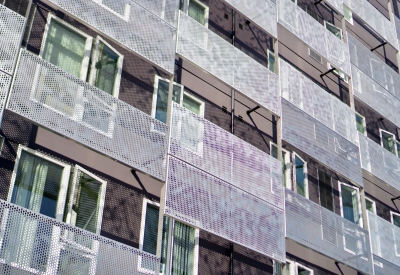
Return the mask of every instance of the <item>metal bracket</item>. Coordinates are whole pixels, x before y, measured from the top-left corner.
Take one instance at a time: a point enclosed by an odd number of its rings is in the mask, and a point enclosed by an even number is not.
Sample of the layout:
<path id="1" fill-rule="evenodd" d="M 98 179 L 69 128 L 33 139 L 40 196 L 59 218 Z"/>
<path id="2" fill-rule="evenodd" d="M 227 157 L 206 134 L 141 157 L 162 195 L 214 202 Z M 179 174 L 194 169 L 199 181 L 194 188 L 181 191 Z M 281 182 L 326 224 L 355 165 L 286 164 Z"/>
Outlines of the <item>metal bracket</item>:
<path id="1" fill-rule="evenodd" d="M 314 4 L 315 6 L 321 3 L 323 0 L 318 0 L 314 2 Z"/>
<path id="2" fill-rule="evenodd" d="M 247 115 L 249 115 L 253 112 L 259 109 L 260 107 L 261 106 L 257 106 L 253 108 L 248 110 L 247 112 L 246 110 Z"/>
<path id="3" fill-rule="evenodd" d="M 376 47 L 372 48 L 370 51 L 372 52 L 377 49 L 387 44 L 387 42 L 384 42 L 382 43 Z"/>
<path id="4" fill-rule="evenodd" d="M 334 71 L 335 70 L 337 69 L 333 67 L 326 72 L 320 75 L 321 78 L 330 73 Z"/>
<path id="5" fill-rule="evenodd" d="M 394 202 L 396 200 L 400 199 L 400 196 L 395 197 L 391 198 L 392 202 Z"/>

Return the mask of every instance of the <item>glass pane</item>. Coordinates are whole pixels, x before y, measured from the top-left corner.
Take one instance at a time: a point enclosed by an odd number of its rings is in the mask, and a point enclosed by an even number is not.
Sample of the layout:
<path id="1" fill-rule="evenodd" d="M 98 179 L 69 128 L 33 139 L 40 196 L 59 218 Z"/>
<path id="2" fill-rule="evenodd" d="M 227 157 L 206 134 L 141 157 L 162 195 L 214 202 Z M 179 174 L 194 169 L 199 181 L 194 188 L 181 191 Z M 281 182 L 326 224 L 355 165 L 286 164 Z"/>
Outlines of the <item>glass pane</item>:
<path id="1" fill-rule="evenodd" d="M 194 267 L 194 260 L 195 238 L 195 228 L 191 227 L 176 221 L 174 228 L 173 256 L 172 263 L 172 275 L 192 275 Z"/>
<path id="2" fill-rule="evenodd" d="M 359 224 L 358 200 L 357 191 L 353 188 L 342 185 L 341 188 L 342 207 L 343 211 L 343 217 L 348 220 L 354 223 Z"/>
<path id="3" fill-rule="evenodd" d="M 269 53 L 268 58 L 268 69 L 273 72 L 275 73 L 275 56 L 273 54 Z"/>
<path id="4" fill-rule="evenodd" d="M 324 171 L 318 170 L 319 184 L 320 199 L 321 205 L 322 206 L 331 211 L 334 211 L 333 195 L 333 191 L 331 181 L 331 177 L 327 175 Z"/>
<path id="5" fill-rule="evenodd" d="M 342 38 L 341 35 L 341 29 L 340 29 L 337 27 L 328 23 L 326 23 L 326 28 L 336 36 L 340 39 Z"/>
<path id="6" fill-rule="evenodd" d="M 310 271 L 307 270 L 301 267 L 298 267 L 298 273 L 296 274 L 301 275 L 309 275 L 311 274 Z"/>
<path id="7" fill-rule="evenodd" d="M 96 71 L 96 77 L 94 85 L 100 89 L 112 95 L 113 95 L 114 86 L 115 80 L 118 70 L 118 60 L 119 56 L 103 43 L 99 41 L 99 59 L 95 65 Z"/>
<path id="8" fill-rule="evenodd" d="M 146 211 L 145 226 L 144 232 L 143 247 L 143 251 L 156 255 L 157 246 L 158 224 L 159 212 L 159 208 L 155 206 L 151 205 L 148 204 L 147 207 Z"/>
<path id="9" fill-rule="evenodd" d="M 366 128 L 365 130 L 364 123 L 364 118 L 361 116 L 357 114 L 355 114 L 356 118 L 357 129 L 360 133 L 365 134 Z"/>
<path id="10" fill-rule="evenodd" d="M 184 0 L 180 0 L 179 10 L 180 9 L 182 12 L 184 9 Z"/>
<path id="11" fill-rule="evenodd" d="M 345 19 L 346 19 L 350 22 L 352 22 L 352 13 L 346 6 L 342 6 L 344 7 L 344 15 Z"/>
<path id="12" fill-rule="evenodd" d="M 89 231 L 96 234 L 97 229 L 99 209 L 100 205 L 101 194 L 101 190 L 102 184 L 98 181 L 87 175 L 79 171 L 79 183 L 78 183 L 76 196 L 74 199 L 73 210 L 76 215 L 76 221 L 74 224 L 78 227 Z"/>
<path id="13" fill-rule="evenodd" d="M 400 159 L 400 142 L 396 141 L 397 155 Z"/>
<path id="14" fill-rule="evenodd" d="M 162 122 L 166 123 L 166 119 L 168 102 L 168 94 L 169 84 L 167 81 L 159 80 L 158 85 L 157 97 L 156 108 L 155 118 L 161 121 Z M 181 87 L 176 85 L 174 85 L 173 89 L 173 93 L 172 100 L 177 103 L 180 104 L 181 92 Z"/>
<path id="15" fill-rule="evenodd" d="M 53 64 L 78 78 L 80 78 L 82 63 L 85 53 L 86 38 L 78 34 L 62 24 L 54 20 L 51 20 L 48 32 L 43 55 L 43 59 Z"/>
<path id="16" fill-rule="evenodd" d="M 183 96 L 183 107 L 184 107 L 196 114 L 199 115 L 201 114 L 201 103 L 194 99 L 190 97 L 185 94 Z"/>
<path id="17" fill-rule="evenodd" d="M 393 220 L 393 224 L 397 226 L 398 227 L 400 227 L 400 216 L 396 215 L 392 215 Z"/>
<path id="18" fill-rule="evenodd" d="M 287 179 L 286 174 L 287 165 L 286 167 L 286 157 L 287 153 L 286 152 L 282 150 L 282 182 L 283 186 L 289 188 L 286 183 Z M 278 149 L 276 145 L 272 144 L 271 147 L 271 156 L 275 158 L 276 159 L 278 159 Z"/>
<path id="19" fill-rule="evenodd" d="M 306 197 L 306 164 L 301 159 L 296 156 L 295 157 L 295 164 L 294 162 L 295 167 L 296 179 L 297 193 L 305 197 Z"/>
<path id="20" fill-rule="evenodd" d="M 381 132 L 382 136 L 382 143 L 383 147 L 389 151 L 394 154 L 396 154 L 395 149 L 395 142 L 394 135 L 385 132 Z"/>
<path id="21" fill-rule="evenodd" d="M 53 218 L 56 218 L 56 214 L 58 199 L 62 176 L 63 168 L 60 166 L 24 151 L 22 151 L 19 163 L 14 187 L 11 202 L 18 205 Z"/>
<path id="22" fill-rule="evenodd" d="M 188 15 L 198 22 L 202 24 L 203 26 L 205 23 L 205 9 L 202 5 L 195 1 L 191 0 L 189 1 L 188 14 Z"/>
<path id="23" fill-rule="evenodd" d="M 374 213 L 375 213 L 374 203 L 370 200 L 368 199 L 365 200 L 366 205 L 366 209 L 371 212 Z"/>

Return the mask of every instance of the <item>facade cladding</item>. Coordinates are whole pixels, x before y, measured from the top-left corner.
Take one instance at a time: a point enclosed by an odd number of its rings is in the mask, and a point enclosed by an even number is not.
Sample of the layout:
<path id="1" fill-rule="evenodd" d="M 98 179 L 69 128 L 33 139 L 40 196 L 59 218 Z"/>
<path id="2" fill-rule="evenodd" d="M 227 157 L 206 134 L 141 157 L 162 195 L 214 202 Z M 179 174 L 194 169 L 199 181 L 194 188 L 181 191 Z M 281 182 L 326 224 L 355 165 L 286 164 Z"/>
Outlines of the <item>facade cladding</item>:
<path id="1" fill-rule="evenodd" d="M 78 274 L 253 275 L 400 274 L 400 112 L 400 71 L 400 0 L 14 0 L 0 0 L 0 274 Z"/>

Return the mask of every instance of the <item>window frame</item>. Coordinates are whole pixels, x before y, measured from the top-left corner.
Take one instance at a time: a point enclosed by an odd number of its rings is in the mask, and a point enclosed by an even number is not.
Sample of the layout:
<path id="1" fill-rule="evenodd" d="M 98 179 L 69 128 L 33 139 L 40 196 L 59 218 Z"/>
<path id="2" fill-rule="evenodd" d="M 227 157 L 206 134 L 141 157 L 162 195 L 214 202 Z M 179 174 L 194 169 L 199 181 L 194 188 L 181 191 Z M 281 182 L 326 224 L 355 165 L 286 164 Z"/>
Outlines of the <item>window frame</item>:
<path id="1" fill-rule="evenodd" d="M 372 203 L 373 211 L 372 213 L 375 214 L 377 214 L 376 206 L 376 202 L 372 199 L 366 196 L 365 197 L 366 202 L 367 200 Z M 366 210 L 369 211 L 367 208 L 366 206 Z"/>
<path id="2" fill-rule="evenodd" d="M 293 152 L 292 155 L 292 171 L 293 187 L 293 191 L 297 193 L 298 195 L 297 188 L 296 177 L 296 173 L 295 168 L 296 170 L 295 159 L 296 157 L 300 159 L 300 160 L 304 162 L 305 170 L 305 191 L 305 198 L 309 199 L 309 195 L 308 176 L 308 165 L 306 161 L 302 158 L 295 152 Z"/>
<path id="3" fill-rule="evenodd" d="M 327 67 L 329 70 L 333 68 L 335 68 L 335 70 L 333 72 L 336 76 L 343 80 L 344 82 L 348 84 L 349 80 L 349 78 L 344 72 L 339 69 L 335 67 L 332 67 L 332 64 L 329 62 L 327 62 Z"/>
<path id="4" fill-rule="evenodd" d="M 268 49 L 267 50 L 268 62 L 267 66 L 268 64 L 268 70 L 273 73 L 276 74 L 277 74 L 276 70 L 276 66 L 277 62 L 275 53 Z M 273 56 L 274 60 L 274 70 L 271 70 L 270 67 L 271 66 L 270 61 L 270 56 Z"/>
<path id="5" fill-rule="evenodd" d="M 339 30 L 340 30 L 340 32 L 341 38 L 340 38 L 335 35 L 335 36 L 341 40 L 343 40 L 343 30 L 335 25 L 325 20 L 324 21 L 324 26 L 326 30 L 327 30 L 334 35 L 327 27 L 327 25 L 335 28 Z"/>
<path id="6" fill-rule="evenodd" d="M 366 120 L 364 116 L 357 112 L 355 112 L 355 115 L 360 117 L 362 118 L 364 130 L 365 130 L 364 133 L 359 132 L 358 130 L 358 132 L 364 135 L 365 136 L 367 136 L 367 133 Z M 357 124 L 357 121 L 356 122 Z"/>
<path id="7" fill-rule="evenodd" d="M 319 205 L 326 209 L 330 211 L 335 212 L 335 204 L 333 191 L 333 187 L 332 176 L 325 171 L 326 170 L 318 169 L 317 168 L 317 173 L 318 187 Z M 320 170 L 326 175 L 329 176 L 330 180 L 330 186 L 332 190 L 331 195 L 333 205 L 333 209 L 331 210 L 322 206 L 321 197 L 321 189 L 320 185 L 321 179 L 320 181 L 319 174 Z"/>
<path id="8" fill-rule="evenodd" d="M 297 262 L 295 262 L 295 273 L 293 274 L 298 275 L 299 275 L 298 270 L 299 266 L 300 267 L 310 272 L 310 275 L 313 275 L 314 274 L 312 269 L 308 267 L 304 266 L 304 265 Z"/>
<path id="9" fill-rule="evenodd" d="M 97 35 L 91 55 L 91 61 L 92 63 L 89 70 L 89 74 L 88 83 L 97 88 L 94 83 L 95 83 L 96 77 L 96 64 L 99 60 L 99 48 L 100 42 L 107 46 L 110 49 L 117 55 L 118 55 L 117 68 L 117 73 L 114 80 L 114 83 L 112 95 L 113 96 L 117 98 L 119 97 L 120 85 L 122 73 L 124 56 L 120 53 L 113 47 L 101 37 Z"/>
<path id="10" fill-rule="evenodd" d="M 393 225 L 394 226 L 398 227 L 400 231 L 400 227 L 396 226 L 394 223 L 393 216 L 397 216 L 400 217 L 400 213 L 397 213 L 391 210 L 390 211 L 390 216 L 391 222 Z M 396 256 L 399 257 L 400 255 L 400 253 L 397 252 L 400 252 L 400 247 L 397 247 L 396 238 L 395 234 L 394 237 L 393 235 L 395 241 L 394 245 L 395 251 Z M 398 242 L 400 242 L 400 237 L 397 238 L 399 238 Z"/>
<path id="11" fill-rule="evenodd" d="M 388 131 L 384 130 L 380 128 L 379 127 L 380 139 L 380 143 L 381 147 L 388 151 L 388 152 L 392 153 L 392 152 L 388 150 L 383 146 L 383 142 L 382 133 L 388 134 L 392 136 L 393 136 L 394 144 L 394 151 L 395 151 L 394 155 L 397 156 L 398 156 L 397 149 L 397 140 L 395 134 L 392 133 Z"/>
<path id="12" fill-rule="evenodd" d="M 183 0 L 184 2 L 183 10 L 180 10 L 190 17 L 188 14 L 189 6 L 191 1 L 193 1 L 200 5 L 201 6 L 205 9 L 204 19 L 205 25 L 204 23 L 204 27 L 208 29 L 209 21 L 209 7 L 200 1 L 196 0 Z M 200 22 L 199 24 L 201 24 Z"/>
<path id="13" fill-rule="evenodd" d="M 338 181 L 339 197 L 340 205 L 340 209 L 341 217 L 345 218 L 344 217 L 343 205 L 342 196 L 342 185 L 355 190 L 356 191 L 357 201 L 357 205 L 358 209 L 359 217 L 360 224 L 354 223 L 355 224 L 362 228 L 363 228 L 364 221 L 363 220 L 361 202 L 360 191 L 357 187 Z"/>
<path id="14" fill-rule="evenodd" d="M 314 60 L 318 62 L 318 63 L 323 65 L 323 60 L 324 60 L 322 56 L 316 51 L 312 49 L 309 46 L 308 48 L 308 55 Z M 311 55 L 311 51 L 312 52 L 317 55 L 321 58 L 321 61 L 317 60 L 314 56 Z"/>
<path id="15" fill-rule="evenodd" d="M 285 158 L 283 161 L 285 162 L 286 168 L 284 172 L 286 181 L 283 184 L 284 187 L 289 189 L 292 190 L 291 170 L 292 162 L 291 164 L 290 157 L 290 152 L 287 150 L 283 148 L 282 147 L 282 152 L 286 153 L 285 154 Z M 272 148 L 272 147 L 276 147 L 278 150 L 278 146 L 274 142 L 270 141 L 270 152 L 272 152 Z M 272 153 L 270 154 L 272 158 Z"/>
<path id="16" fill-rule="evenodd" d="M 117 16 L 128 22 L 130 17 L 131 5 L 127 3 L 125 6 L 124 11 L 124 15 L 122 15 L 112 9 L 104 4 L 103 5 L 103 0 L 91 0 L 94 2 L 98 4 L 104 8 L 105 9 Z"/>
<path id="17" fill-rule="evenodd" d="M 181 223 L 186 224 L 185 222 L 164 215 L 164 217 L 168 217 L 170 220 L 168 231 L 168 243 L 166 263 L 166 270 L 170 271 L 173 259 L 172 255 L 173 251 L 173 241 L 174 225 L 176 221 Z M 146 198 L 143 198 L 142 209 L 140 230 L 139 241 L 139 250 L 143 252 L 144 234 L 145 225 L 147 209 L 148 204 L 158 207 L 160 211 L 160 203 L 152 201 Z M 195 243 L 194 250 L 193 271 L 193 275 L 198 275 L 199 251 L 199 235 L 200 231 L 197 227 L 187 224 L 189 226 L 195 229 Z M 154 274 L 154 271 L 146 269 L 141 266 L 142 257 L 139 255 L 138 266 L 138 270 L 146 274 Z M 163 275 L 161 272 L 158 274 Z"/>
<path id="18" fill-rule="evenodd" d="M 353 14 L 352 10 L 345 5 L 343 5 L 343 13 L 345 20 L 351 24 L 351 25 L 355 24 L 352 22 L 354 22 L 353 18 Z M 349 9 L 350 15 L 350 20 L 346 18 L 345 13 L 347 8 L 348 11 Z"/>

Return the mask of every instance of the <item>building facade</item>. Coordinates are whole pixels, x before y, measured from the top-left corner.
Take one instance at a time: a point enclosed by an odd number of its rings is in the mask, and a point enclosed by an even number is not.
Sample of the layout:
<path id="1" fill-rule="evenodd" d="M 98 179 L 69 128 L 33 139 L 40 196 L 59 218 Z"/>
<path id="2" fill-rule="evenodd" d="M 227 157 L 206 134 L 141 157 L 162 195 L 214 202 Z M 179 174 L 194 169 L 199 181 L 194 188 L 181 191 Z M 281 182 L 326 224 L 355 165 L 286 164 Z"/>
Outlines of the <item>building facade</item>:
<path id="1" fill-rule="evenodd" d="M 400 77 L 399 73 L 400 3 L 395 0 L 6 0 L 0 2 L 0 274 L 152 274 L 181 275 L 225 274 L 316 275 L 400 274 L 400 150 Z"/>

